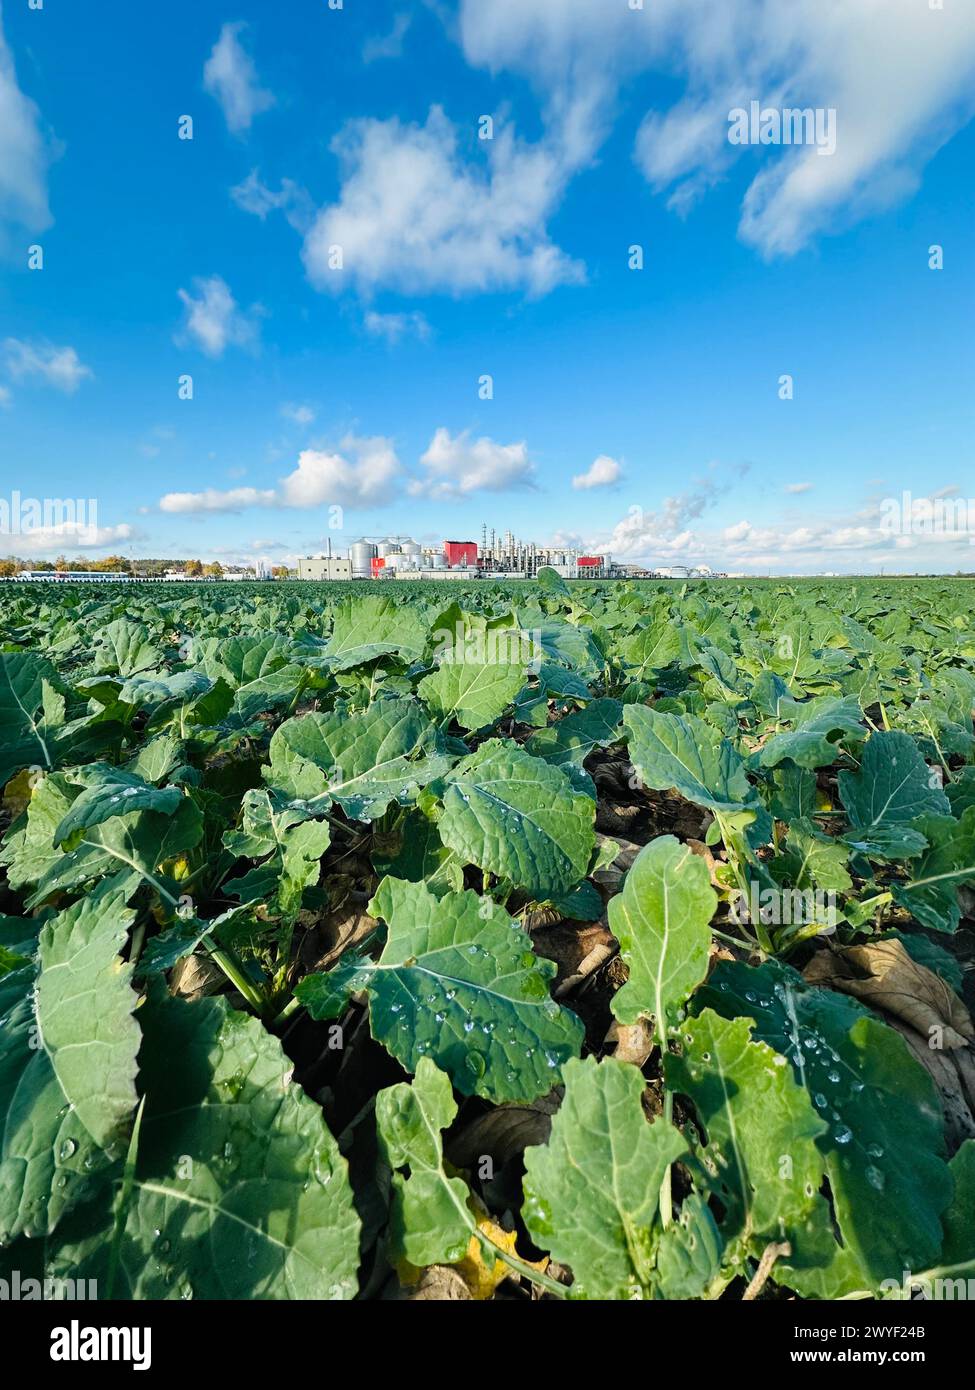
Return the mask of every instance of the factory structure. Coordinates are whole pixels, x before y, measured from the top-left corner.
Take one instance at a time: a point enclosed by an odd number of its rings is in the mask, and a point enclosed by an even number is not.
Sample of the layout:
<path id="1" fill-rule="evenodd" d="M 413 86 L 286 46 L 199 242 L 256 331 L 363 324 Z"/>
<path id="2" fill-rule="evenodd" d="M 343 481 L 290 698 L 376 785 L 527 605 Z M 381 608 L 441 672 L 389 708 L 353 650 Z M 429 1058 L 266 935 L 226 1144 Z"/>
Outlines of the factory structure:
<path id="1" fill-rule="evenodd" d="M 319 581 L 440 579 L 449 580 L 479 578 L 520 579 L 533 578 L 542 567 L 553 568 L 562 578 L 615 578 L 618 573 L 608 553 L 594 554 L 563 546 L 544 546 L 520 540 L 509 531 L 499 534 L 483 525 L 480 542 L 469 539 L 447 539 L 439 546 L 424 546 L 409 537 L 389 536 L 381 540 L 362 538 L 351 545 L 347 556 L 333 555 L 330 540 L 326 554 L 298 559 L 298 578 Z"/>

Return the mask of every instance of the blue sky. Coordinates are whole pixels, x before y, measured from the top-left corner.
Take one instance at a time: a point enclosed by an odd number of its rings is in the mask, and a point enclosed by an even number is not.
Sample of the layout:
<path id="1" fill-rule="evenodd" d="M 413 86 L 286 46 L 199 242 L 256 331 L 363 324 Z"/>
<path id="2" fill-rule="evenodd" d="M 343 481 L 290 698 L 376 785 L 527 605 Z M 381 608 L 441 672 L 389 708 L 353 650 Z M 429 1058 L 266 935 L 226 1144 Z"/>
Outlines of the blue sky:
<path id="1" fill-rule="evenodd" d="M 2 0 L 0 29 L 0 493 L 98 499 L 90 553 L 279 560 L 376 532 L 479 537 L 481 522 L 540 541 L 563 537 L 640 562 L 702 564 L 745 574 L 975 568 L 966 529 L 893 538 L 878 522 L 886 497 L 972 497 L 972 202 L 975 7 L 922 1 L 724 0 L 549 0 L 343 0 L 294 0 L 279 14 L 253 0 L 134 7 L 129 3 Z M 750 103 L 836 109 L 836 148 L 731 145 L 728 112 Z M 0 554 L 80 554 L 76 535 L 0 535 Z M 28 269 L 28 247 L 40 245 L 44 269 Z M 944 269 L 929 268 L 930 246 L 943 246 Z M 630 246 L 643 247 L 644 269 L 629 268 Z M 182 116 L 193 118 L 192 140 L 178 139 Z M 493 399 L 479 397 L 481 376 L 493 377 Z M 493 139 L 479 139 L 481 117 L 493 118 Z M 783 375 L 793 377 L 793 399 L 779 398 Z"/>

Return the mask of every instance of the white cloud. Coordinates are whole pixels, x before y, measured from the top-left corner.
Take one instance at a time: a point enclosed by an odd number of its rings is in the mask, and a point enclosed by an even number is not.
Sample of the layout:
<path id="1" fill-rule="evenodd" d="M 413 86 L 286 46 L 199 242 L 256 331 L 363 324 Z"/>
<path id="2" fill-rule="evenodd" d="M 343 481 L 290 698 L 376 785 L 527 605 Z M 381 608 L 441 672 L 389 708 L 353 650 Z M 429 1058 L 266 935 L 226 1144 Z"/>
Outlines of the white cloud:
<path id="1" fill-rule="evenodd" d="M 0 553 L 9 556 L 41 556 L 71 549 L 96 549 L 131 541 L 139 534 L 128 524 L 103 527 L 77 522 L 65 522 L 54 526 L 30 528 L 16 533 L 0 533 Z"/>
<path id="2" fill-rule="evenodd" d="M 395 15 L 391 30 L 386 34 L 368 38 L 363 47 L 363 61 L 368 64 L 379 59 L 389 59 L 401 57 L 403 50 L 403 41 L 411 25 L 412 17 L 409 13 L 402 12 Z"/>
<path id="3" fill-rule="evenodd" d="M 779 521 L 758 525 L 745 518 L 714 531 L 696 530 L 686 523 L 697 502 L 687 499 L 668 499 L 657 513 L 633 506 L 612 531 L 586 537 L 586 545 L 595 552 L 608 548 L 618 559 L 634 560 L 644 564 L 702 566 L 739 573 L 773 572 L 782 574 L 875 573 L 882 569 L 938 573 L 975 568 L 975 504 L 959 498 L 952 510 L 945 500 L 955 490 L 950 488 L 912 499 L 906 535 L 891 529 L 887 507 L 901 504 L 900 496 L 875 503 L 850 516 L 819 516 L 801 525 Z M 923 530 L 932 515 L 949 517 L 934 530 Z"/>
<path id="4" fill-rule="evenodd" d="M 280 505 L 303 508 L 325 505 L 356 507 L 382 504 L 389 501 L 397 489 L 401 467 L 391 441 L 383 437 L 359 438 L 349 435 L 340 442 L 341 453 L 310 450 L 301 452 L 296 470 L 280 482 Z"/>
<path id="5" fill-rule="evenodd" d="M 580 283 L 585 269 L 551 242 L 544 225 L 562 197 L 566 172 L 552 148 L 520 142 L 509 128 L 496 129 L 494 139 L 482 143 L 479 161 L 465 164 L 459 152 L 457 131 L 439 107 L 433 106 L 424 126 L 372 119 L 350 120 L 333 142 L 345 175 L 338 202 L 321 210 L 304 242 L 303 255 L 308 275 L 316 286 L 339 291 L 353 284 L 366 298 L 382 287 L 409 293 L 463 293 L 498 290 L 522 290 L 531 296 L 543 295 L 561 284 Z M 335 246 L 342 249 L 342 269 L 333 268 Z"/>
<path id="6" fill-rule="evenodd" d="M 200 492 L 177 492 L 166 494 L 159 502 L 160 510 L 167 513 L 188 514 L 207 512 L 227 512 L 234 513 L 257 506 L 274 506 L 277 494 L 272 490 L 261 490 L 251 487 L 243 487 L 227 490 L 207 489 Z"/>
<path id="7" fill-rule="evenodd" d="M 587 490 L 595 488 L 612 486 L 620 479 L 622 471 L 619 463 L 614 459 L 605 455 L 600 455 L 593 461 L 588 470 L 582 474 L 574 476 L 572 480 L 572 487 L 577 490 Z"/>
<path id="8" fill-rule="evenodd" d="M 0 385 L 0 408 L 5 408 L 9 407 L 12 401 L 12 393 L 8 387 Z"/>
<path id="9" fill-rule="evenodd" d="M 421 312 L 380 313 L 369 309 L 364 316 L 364 327 L 371 336 L 384 338 L 389 345 L 394 345 L 408 335 L 413 335 L 423 342 L 430 336 L 430 324 Z"/>
<path id="10" fill-rule="evenodd" d="M 814 485 L 810 482 L 798 482 L 785 485 L 784 491 L 788 494 L 797 495 L 807 493 L 813 489 Z"/>
<path id="11" fill-rule="evenodd" d="M 38 233 L 50 226 L 52 221 L 48 203 L 47 169 L 57 151 L 43 130 L 38 107 L 19 87 L 11 51 L 0 30 L 0 232 L 7 226 Z"/>
<path id="12" fill-rule="evenodd" d="M 184 328 L 186 333 L 207 356 L 220 357 L 228 346 L 250 348 L 256 344 L 258 333 L 255 317 L 244 314 L 239 308 L 227 283 L 218 275 L 192 280 L 196 296 L 182 288 L 177 292 L 185 308 Z"/>
<path id="13" fill-rule="evenodd" d="M 252 169 L 246 178 L 230 190 L 231 198 L 240 209 L 258 217 L 264 221 L 271 212 L 280 211 L 284 213 L 290 225 L 303 235 L 314 221 L 315 209 L 309 194 L 302 186 L 288 178 L 283 178 L 277 193 L 263 182 L 257 169 Z"/>
<path id="14" fill-rule="evenodd" d="M 462 0 L 460 37 L 469 61 L 492 71 L 505 67 L 527 74 L 543 92 L 550 138 L 561 140 L 567 158 L 580 163 L 591 158 L 609 130 L 621 85 L 638 72 L 649 71 L 684 85 L 675 103 L 648 112 L 636 138 L 636 161 L 653 187 L 669 194 L 669 206 L 682 214 L 740 158 L 753 161 L 759 152 L 728 144 L 728 111 L 758 99 L 764 106 L 835 107 L 837 114 L 837 148 L 828 158 L 811 147 L 762 149 L 762 164 L 744 196 L 738 234 L 765 257 L 793 254 L 817 237 L 903 199 L 915 189 L 926 161 L 970 116 L 975 108 L 975 6 L 966 4 L 934 9 L 920 0 L 701 0 L 690 7 L 682 0 L 651 0 L 640 11 L 596 0 L 492 0 Z"/>
<path id="15" fill-rule="evenodd" d="M 253 508 L 288 508 L 305 510 L 324 506 L 361 507 L 382 505 L 392 500 L 398 490 L 402 469 L 391 440 L 381 437 L 360 437 L 348 434 L 340 442 L 339 451 L 305 450 L 299 454 L 296 468 L 273 489 L 242 487 L 228 490 L 208 489 L 198 492 L 173 492 L 160 498 L 159 509 L 167 513 L 189 514 L 244 511 Z"/>
<path id="16" fill-rule="evenodd" d="M 255 116 L 274 106 L 274 95 L 261 87 L 253 61 L 238 37 L 248 27 L 242 22 L 224 23 L 219 37 L 204 67 L 204 87 L 220 104 L 229 130 L 235 134 L 248 130 Z"/>
<path id="17" fill-rule="evenodd" d="M 74 393 L 83 380 L 93 376 L 91 369 L 82 363 L 75 349 L 69 346 L 58 347 L 48 344 L 36 343 L 32 344 L 13 338 L 7 338 L 3 343 L 6 370 L 14 380 L 39 378 L 48 384 L 68 394 Z"/>
<path id="18" fill-rule="evenodd" d="M 457 500 L 478 491 L 498 491 L 534 485 L 534 471 L 525 442 L 502 445 L 486 437 L 471 440 L 469 430 L 452 437 L 446 428 L 439 428 L 419 463 L 426 471 L 426 478 L 412 480 L 407 487 L 411 495 L 428 497 L 438 500 Z"/>
<path id="19" fill-rule="evenodd" d="M 311 407 L 302 404 L 286 403 L 281 406 L 281 414 L 287 419 L 300 426 L 307 426 L 314 422 L 316 417 L 315 412 Z"/>

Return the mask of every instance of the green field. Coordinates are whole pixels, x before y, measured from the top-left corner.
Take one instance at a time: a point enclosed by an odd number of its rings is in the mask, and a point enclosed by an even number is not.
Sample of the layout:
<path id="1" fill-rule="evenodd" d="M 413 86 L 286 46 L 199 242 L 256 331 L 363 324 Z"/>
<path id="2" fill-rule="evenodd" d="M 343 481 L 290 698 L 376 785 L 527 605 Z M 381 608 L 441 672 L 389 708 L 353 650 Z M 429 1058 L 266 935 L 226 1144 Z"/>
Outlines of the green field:
<path id="1" fill-rule="evenodd" d="M 970 1017 L 975 899 L 975 628 L 971 581 L 959 579 L 564 583 L 551 570 L 526 583 L 64 585 L 3 583 L 0 596 L 0 1276 L 96 1280 L 101 1299 L 493 1298 L 686 1299 L 904 1297 L 904 1271 L 920 1283 L 975 1278 L 975 1031 Z"/>

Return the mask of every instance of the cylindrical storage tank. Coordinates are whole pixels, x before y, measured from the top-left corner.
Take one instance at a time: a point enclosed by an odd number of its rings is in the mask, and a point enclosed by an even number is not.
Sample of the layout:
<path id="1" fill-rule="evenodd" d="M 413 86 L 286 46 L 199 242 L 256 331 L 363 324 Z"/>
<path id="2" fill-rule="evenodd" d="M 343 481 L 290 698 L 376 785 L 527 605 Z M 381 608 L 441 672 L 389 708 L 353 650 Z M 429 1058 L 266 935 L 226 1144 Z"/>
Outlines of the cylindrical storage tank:
<path id="1" fill-rule="evenodd" d="M 362 540 L 351 545 L 349 553 L 352 576 L 354 578 L 370 579 L 372 574 L 372 560 L 378 556 L 377 546 L 371 542 Z"/>
<path id="2" fill-rule="evenodd" d="M 400 552 L 387 553 L 385 568 L 396 570 L 408 568 L 408 558 Z"/>
<path id="3" fill-rule="evenodd" d="M 411 558 L 418 563 L 422 557 L 422 547 L 415 541 L 410 540 L 403 543 L 401 548 L 403 554 Z"/>
<path id="4" fill-rule="evenodd" d="M 437 553 L 432 558 L 432 563 L 431 567 L 437 569 L 445 569 L 448 567 L 446 557 L 441 553 Z"/>

